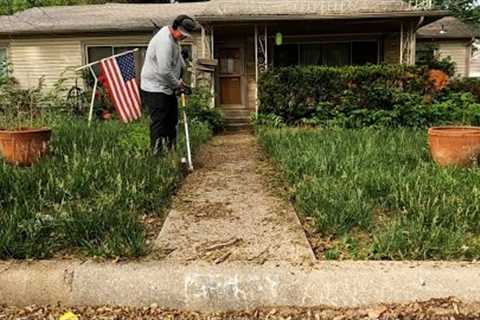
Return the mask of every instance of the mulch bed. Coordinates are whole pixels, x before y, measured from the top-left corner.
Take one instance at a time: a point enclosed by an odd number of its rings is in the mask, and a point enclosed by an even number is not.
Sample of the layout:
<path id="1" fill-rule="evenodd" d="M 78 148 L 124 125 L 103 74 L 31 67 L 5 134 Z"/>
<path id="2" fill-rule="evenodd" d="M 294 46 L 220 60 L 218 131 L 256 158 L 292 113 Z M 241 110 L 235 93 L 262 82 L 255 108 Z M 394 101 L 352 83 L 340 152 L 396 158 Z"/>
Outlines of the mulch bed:
<path id="1" fill-rule="evenodd" d="M 89 319 L 117 320 L 122 319 L 167 319 L 172 320 L 176 319 L 183 320 L 220 320 L 224 319 L 235 320 L 246 320 L 269 319 L 274 320 L 319 319 L 345 320 L 356 319 L 442 319 L 449 320 L 480 319 L 480 304 L 465 304 L 453 298 L 448 299 L 436 299 L 422 302 L 399 305 L 385 305 L 368 308 L 346 309 L 320 308 L 305 309 L 299 308 L 280 308 L 274 309 L 270 308 L 241 312 L 209 313 L 203 313 L 162 310 L 155 305 L 143 308 L 117 307 L 104 306 L 100 307 L 75 307 L 70 309 L 59 306 L 33 306 L 22 308 L 0 306 L 0 320 L 20 319 L 24 320 L 43 319 L 55 320 L 68 311 L 72 311 L 80 320 Z"/>

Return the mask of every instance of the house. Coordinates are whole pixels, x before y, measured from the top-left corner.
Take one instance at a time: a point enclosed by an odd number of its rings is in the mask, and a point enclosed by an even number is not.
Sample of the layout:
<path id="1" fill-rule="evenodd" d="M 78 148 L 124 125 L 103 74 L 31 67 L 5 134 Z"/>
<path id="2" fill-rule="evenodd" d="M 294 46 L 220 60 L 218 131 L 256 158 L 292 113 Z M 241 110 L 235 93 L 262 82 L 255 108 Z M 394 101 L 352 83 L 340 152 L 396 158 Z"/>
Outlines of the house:
<path id="1" fill-rule="evenodd" d="M 470 27 L 456 18 L 452 17 L 445 17 L 419 29 L 417 33 L 417 55 L 416 53 L 417 63 L 430 57 L 437 56 L 441 58 L 445 58 L 450 57 L 456 65 L 456 75 L 460 77 L 465 77 L 480 76 L 480 56 L 473 50 L 475 39 L 477 35 L 475 31 Z"/>
<path id="2" fill-rule="evenodd" d="M 0 52 L 6 51 L 15 76 L 23 87 L 35 85 L 39 77 L 44 76 L 47 85 L 52 85 L 62 75 L 69 78 L 65 85 L 72 85 L 75 67 L 137 46 L 144 52 L 152 33 L 154 23 L 158 25 L 167 25 L 179 14 L 187 14 L 195 17 L 202 25 L 201 31 L 190 40 L 182 43 L 183 47 L 191 52 L 195 65 L 193 77 L 194 85 L 203 82 L 210 86 L 215 98 L 215 105 L 223 109 L 231 125 L 244 125 L 248 120 L 249 114 L 257 109 L 257 81 L 259 74 L 270 67 L 303 64 L 318 64 L 334 66 L 371 63 L 415 63 L 415 32 L 419 27 L 433 22 L 445 16 L 448 12 L 432 9 L 430 0 L 403 1 L 399 0 L 212 0 L 199 3 L 156 4 L 114 4 L 60 7 L 33 8 L 12 16 L 0 16 Z M 208 59 L 218 59 L 218 65 L 213 73 Z"/>

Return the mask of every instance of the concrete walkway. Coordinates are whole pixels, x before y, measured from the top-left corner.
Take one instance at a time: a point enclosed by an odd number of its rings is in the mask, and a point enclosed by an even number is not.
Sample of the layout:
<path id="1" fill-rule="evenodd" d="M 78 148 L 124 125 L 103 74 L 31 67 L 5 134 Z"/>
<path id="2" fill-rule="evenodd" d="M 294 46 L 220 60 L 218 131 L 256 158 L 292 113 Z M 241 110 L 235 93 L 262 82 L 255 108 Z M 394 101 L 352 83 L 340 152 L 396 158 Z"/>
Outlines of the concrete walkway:
<path id="1" fill-rule="evenodd" d="M 249 134 L 235 134 L 216 137 L 203 147 L 196 159 L 196 171 L 187 178 L 174 200 L 172 209 L 167 218 L 156 242 L 157 250 L 167 253 L 166 257 L 168 261 L 180 263 L 204 262 L 218 264 L 228 261 L 239 261 L 250 264 L 262 264 L 266 262 L 276 261 L 282 263 L 300 264 L 311 263 L 316 259 L 293 208 L 286 200 L 272 194 L 269 190 L 264 176 L 258 172 L 258 167 L 265 164 L 258 162 L 258 152 L 255 141 L 255 137 Z"/>

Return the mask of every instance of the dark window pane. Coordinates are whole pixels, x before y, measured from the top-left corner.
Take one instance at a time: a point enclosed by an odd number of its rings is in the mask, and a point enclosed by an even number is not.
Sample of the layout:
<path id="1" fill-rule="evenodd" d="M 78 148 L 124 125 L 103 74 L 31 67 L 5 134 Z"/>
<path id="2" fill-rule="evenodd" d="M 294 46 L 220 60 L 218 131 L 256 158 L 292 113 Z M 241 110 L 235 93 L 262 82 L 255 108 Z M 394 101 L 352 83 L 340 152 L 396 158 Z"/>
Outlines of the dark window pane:
<path id="1" fill-rule="evenodd" d="M 352 42 L 352 65 L 364 65 L 368 63 L 374 64 L 378 64 L 378 42 L 374 41 L 361 41 L 357 42 Z"/>
<path id="2" fill-rule="evenodd" d="M 297 44 L 288 44 L 286 45 L 276 46 L 274 49 L 274 65 L 278 67 L 293 66 L 299 64 L 299 49 Z"/>
<path id="3" fill-rule="evenodd" d="M 88 58 L 87 56 L 88 61 L 86 62 L 90 63 L 106 58 L 112 55 L 113 53 L 112 47 L 108 46 L 104 46 L 106 47 L 89 47 L 88 50 Z M 97 75 L 99 74 L 99 65 L 97 64 L 92 67 Z"/>
<path id="4" fill-rule="evenodd" d="M 0 78 L 2 78 L 6 76 L 7 74 L 7 49 L 5 48 L 0 48 Z"/>
<path id="5" fill-rule="evenodd" d="M 323 57 L 322 61 L 323 65 L 330 66 L 341 66 L 350 65 L 350 47 L 351 49 L 350 43 L 333 43 L 331 44 L 326 44 L 322 45 L 322 57 Z"/>
<path id="6" fill-rule="evenodd" d="M 322 65 L 322 48 L 321 44 L 306 44 L 300 46 L 300 64 L 303 65 Z"/>

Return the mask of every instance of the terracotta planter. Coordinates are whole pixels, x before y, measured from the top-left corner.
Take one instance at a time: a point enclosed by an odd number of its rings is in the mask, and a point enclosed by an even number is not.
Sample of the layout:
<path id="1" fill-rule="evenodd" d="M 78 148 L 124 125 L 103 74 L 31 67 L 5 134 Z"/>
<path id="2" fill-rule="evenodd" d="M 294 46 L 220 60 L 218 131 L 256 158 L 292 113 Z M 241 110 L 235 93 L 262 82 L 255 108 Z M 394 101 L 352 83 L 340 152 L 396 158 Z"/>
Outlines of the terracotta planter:
<path id="1" fill-rule="evenodd" d="M 108 111 L 102 111 L 101 115 L 101 119 L 104 120 L 111 120 L 113 116 L 113 113 L 112 113 Z"/>
<path id="2" fill-rule="evenodd" d="M 434 127 L 429 129 L 428 133 L 429 139 L 430 150 L 433 158 L 436 163 L 441 166 L 452 166 L 450 165 L 466 167 L 477 165 L 480 155 L 480 127 Z"/>
<path id="3" fill-rule="evenodd" d="M 28 128 L 24 128 L 16 130 L 4 130 L 0 129 L 0 153 L 7 162 L 14 165 L 23 166 L 30 166 L 47 153 L 48 149 L 48 144 L 51 134 L 51 130 L 47 128 L 32 129 Z"/>

